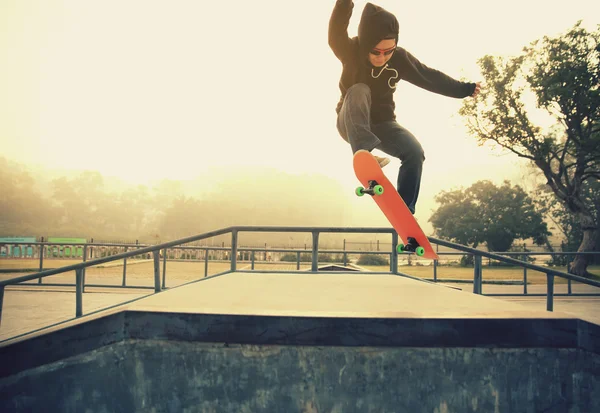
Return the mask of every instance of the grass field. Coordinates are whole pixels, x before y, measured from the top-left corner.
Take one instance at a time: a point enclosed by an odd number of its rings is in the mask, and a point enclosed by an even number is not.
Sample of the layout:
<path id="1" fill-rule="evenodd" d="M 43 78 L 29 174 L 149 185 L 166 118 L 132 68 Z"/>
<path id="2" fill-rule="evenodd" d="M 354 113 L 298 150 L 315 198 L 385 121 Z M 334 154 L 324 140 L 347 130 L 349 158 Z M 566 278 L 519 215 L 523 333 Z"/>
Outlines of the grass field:
<path id="1" fill-rule="evenodd" d="M 523 281 L 524 276 L 524 272 L 522 268 L 514 267 L 487 267 L 483 266 L 483 280 L 496 280 Z M 438 266 L 437 271 L 437 279 L 446 279 L 472 280 L 474 276 L 474 269 L 471 267 L 443 266 Z M 400 266 L 397 271 L 421 278 L 433 278 L 433 267 L 417 266 Z M 545 273 L 529 270 L 527 270 L 527 279 L 528 283 L 539 284 L 545 284 L 547 279 Z M 389 267 L 385 266 L 364 266 L 364 268 L 374 271 L 389 271 Z M 591 273 L 596 275 L 596 280 L 600 281 L 600 267 L 596 266 L 587 268 Z M 555 277 L 555 283 L 567 283 L 566 279 Z M 566 272 L 566 267 L 553 267 L 554 270 Z"/>
<path id="2" fill-rule="evenodd" d="M 166 273 L 166 286 L 171 287 L 205 277 L 205 269 L 204 263 L 192 262 L 167 262 Z M 86 284 L 113 285 L 123 285 L 123 265 L 122 261 L 109 265 L 86 268 Z M 146 260 L 142 261 L 127 261 L 126 285 L 150 287 L 154 285 L 154 267 L 152 261 Z M 25 268 L 37 268 L 31 272 L 12 272 L 0 273 L 0 279 L 3 280 L 18 277 L 37 272 L 38 263 L 33 260 L 0 260 L 0 269 L 12 269 L 17 270 Z M 42 283 L 67 284 L 75 283 L 75 270 L 64 273 L 46 277 Z M 206 275 L 210 276 L 230 269 L 230 262 L 209 262 L 208 270 Z M 45 269 L 57 268 L 78 263 L 78 260 L 46 260 L 44 264 Z M 161 262 L 161 283 L 162 279 L 162 260 Z M 5 265 L 8 261 L 12 261 L 9 265 Z M 20 261 L 20 266 L 14 263 Z M 33 284 L 38 281 L 28 281 Z"/>
<path id="3" fill-rule="evenodd" d="M 221 261 L 209 261 L 208 270 L 205 275 L 205 263 L 200 262 L 168 261 L 166 269 L 166 286 L 173 286 L 230 270 L 230 263 Z M 119 261 L 86 269 L 86 284 L 121 285 L 123 281 L 123 261 Z M 126 285 L 147 286 L 152 286 L 154 282 L 153 262 L 151 260 L 135 261 L 130 260 L 127 264 Z M 32 259 L 0 259 L 0 269 L 9 270 L 15 270 L 15 272 L 0 273 L 0 279 L 4 280 L 36 272 L 39 265 L 39 261 Z M 523 269 L 515 267 L 489 267 L 483 266 L 483 280 L 500 280 L 523 281 Z M 453 266 L 437 266 L 437 280 L 473 280 L 473 268 Z M 297 271 L 296 263 L 278 262 L 255 262 L 254 270 L 259 271 Z M 433 278 L 433 266 L 404 266 L 400 265 L 399 272 L 421 278 Z M 73 283 L 75 279 L 75 271 L 55 275 L 45 279 L 42 283 Z M 46 259 L 44 263 L 44 269 L 58 268 L 78 263 L 82 261 L 72 260 Z M 546 284 L 546 277 L 544 273 L 528 270 L 527 275 L 528 284 Z M 389 266 L 361 266 L 366 270 L 378 272 L 389 272 Z M 251 262 L 238 261 L 237 268 L 241 270 L 251 270 Z M 592 273 L 600 280 L 600 266 L 587 268 Z M 300 271 L 311 269 L 310 263 L 300 263 Z M 566 279 L 556 278 L 555 283 L 566 283 Z M 555 267 L 558 271 L 565 271 L 567 268 Z M 23 272 L 23 269 L 33 269 L 29 272 Z M 163 264 L 161 260 L 161 277 Z"/>

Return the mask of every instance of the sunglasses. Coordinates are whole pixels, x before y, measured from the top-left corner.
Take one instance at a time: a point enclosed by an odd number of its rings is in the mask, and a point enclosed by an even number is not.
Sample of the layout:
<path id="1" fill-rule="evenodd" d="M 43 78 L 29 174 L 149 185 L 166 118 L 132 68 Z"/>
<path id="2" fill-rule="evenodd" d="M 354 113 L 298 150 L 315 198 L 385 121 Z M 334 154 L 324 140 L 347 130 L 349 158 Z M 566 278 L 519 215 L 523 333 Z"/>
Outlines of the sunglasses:
<path id="1" fill-rule="evenodd" d="M 385 56 L 387 56 L 391 54 L 395 51 L 396 47 L 397 46 L 395 46 L 388 49 L 380 49 L 374 48 L 374 49 L 370 51 L 370 54 L 377 56 L 378 56 L 381 54 L 383 54 Z"/>

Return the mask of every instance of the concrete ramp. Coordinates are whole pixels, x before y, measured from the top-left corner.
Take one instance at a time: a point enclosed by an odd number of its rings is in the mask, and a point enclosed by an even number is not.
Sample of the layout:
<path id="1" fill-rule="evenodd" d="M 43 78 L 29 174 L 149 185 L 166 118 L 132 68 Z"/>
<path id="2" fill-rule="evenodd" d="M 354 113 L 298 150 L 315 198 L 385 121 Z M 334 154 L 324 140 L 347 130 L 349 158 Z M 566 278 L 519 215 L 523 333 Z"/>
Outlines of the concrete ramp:
<path id="1" fill-rule="evenodd" d="M 157 294 L 117 310 L 11 342 L 0 348 L 0 411 L 167 412 L 590 412 L 600 411 L 600 326 L 556 313 L 532 312 L 520 305 L 392 275 L 342 274 L 291 274 L 231 273 Z"/>
<path id="2" fill-rule="evenodd" d="M 286 315 L 332 317 L 355 317 L 366 318 L 381 317 L 404 318 L 471 318 L 475 317 L 494 318 L 567 318 L 571 316 L 543 311 L 534 312 L 520 305 L 449 288 L 400 276 L 375 274 L 311 274 L 231 273 L 181 288 L 165 292 L 140 301 L 129 307 L 133 310 L 171 312 L 254 315 Z"/>

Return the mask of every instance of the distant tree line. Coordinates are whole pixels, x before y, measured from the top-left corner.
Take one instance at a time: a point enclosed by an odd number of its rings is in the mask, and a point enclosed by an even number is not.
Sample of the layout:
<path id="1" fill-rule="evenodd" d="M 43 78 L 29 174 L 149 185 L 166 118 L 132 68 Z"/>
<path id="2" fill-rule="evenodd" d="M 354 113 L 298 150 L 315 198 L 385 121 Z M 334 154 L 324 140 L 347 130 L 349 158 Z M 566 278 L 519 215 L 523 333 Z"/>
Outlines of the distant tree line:
<path id="1" fill-rule="evenodd" d="M 0 157 L 0 180 L 2 187 L 0 194 L 0 209 L 2 216 L 0 223 L 0 236 L 43 236 L 93 238 L 97 240 L 138 240 L 142 243 L 153 243 L 185 237 L 235 225 L 330 226 L 348 226 L 346 197 L 336 182 L 325 177 L 309 177 L 259 171 L 249 172 L 240 176 L 234 175 L 225 178 L 203 194 L 192 195 L 182 188 L 180 181 L 164 180 L 154 186 L 130 185 L 117 190 L 106 183 L 106 179 L 98 172 L 84 172 L 72 177 L 60 177 L 46 182 L 43 192 L 37 182 L 40 177 L 33 175 L 25 166 Z M 270 235 L 241 234 L 246 245 L 263 243 Z M 279 234 L 268 239 L 271 244 L 287 245 L 290 234 Z"/>

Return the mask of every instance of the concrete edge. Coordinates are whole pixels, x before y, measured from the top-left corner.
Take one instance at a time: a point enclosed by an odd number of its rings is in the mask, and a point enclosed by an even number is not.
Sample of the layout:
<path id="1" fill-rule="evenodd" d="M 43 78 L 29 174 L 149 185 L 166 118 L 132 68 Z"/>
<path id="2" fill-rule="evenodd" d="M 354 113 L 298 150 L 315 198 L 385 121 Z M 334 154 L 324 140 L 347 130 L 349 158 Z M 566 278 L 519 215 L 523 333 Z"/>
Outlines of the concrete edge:
<path id="1" fill-rule="evenodd" d="M 600 326 L 577 319 L 503 319 L 469 318 L 465 319 L 382 318 L 312 317 L 179 313 L 157 312 L 126 309 L 119 312 L 107 315 L 11 343 L 0 346 L 0 377 L 7 377 L 29 369 L 55 362 L 128 339 L 151 340 L 173 340 L 177 341 L 261 345 L 327 346 L 396 347 L 414 347 L 523 348 L 572 348 L 600 354 Z"/>
<path id="2" fill-rule="evenodd" d="M 583 350 L 598 354 L 600 354 L 600 325 L 595 324 L 581 319 L 577 319 L 578 326 L 577 331 L 578 347 Z"/>
<path id="3" fill-rule="evenodd" d="M 0 377 L 5 377 L 26 370 L 92 351 L 101 347 L 123 341 L 125 337 L 125 328 L 126 311 L 121 311 L 91 320 L 85 320 L 53 331 L 16 341 L 0 346 Z"/>

